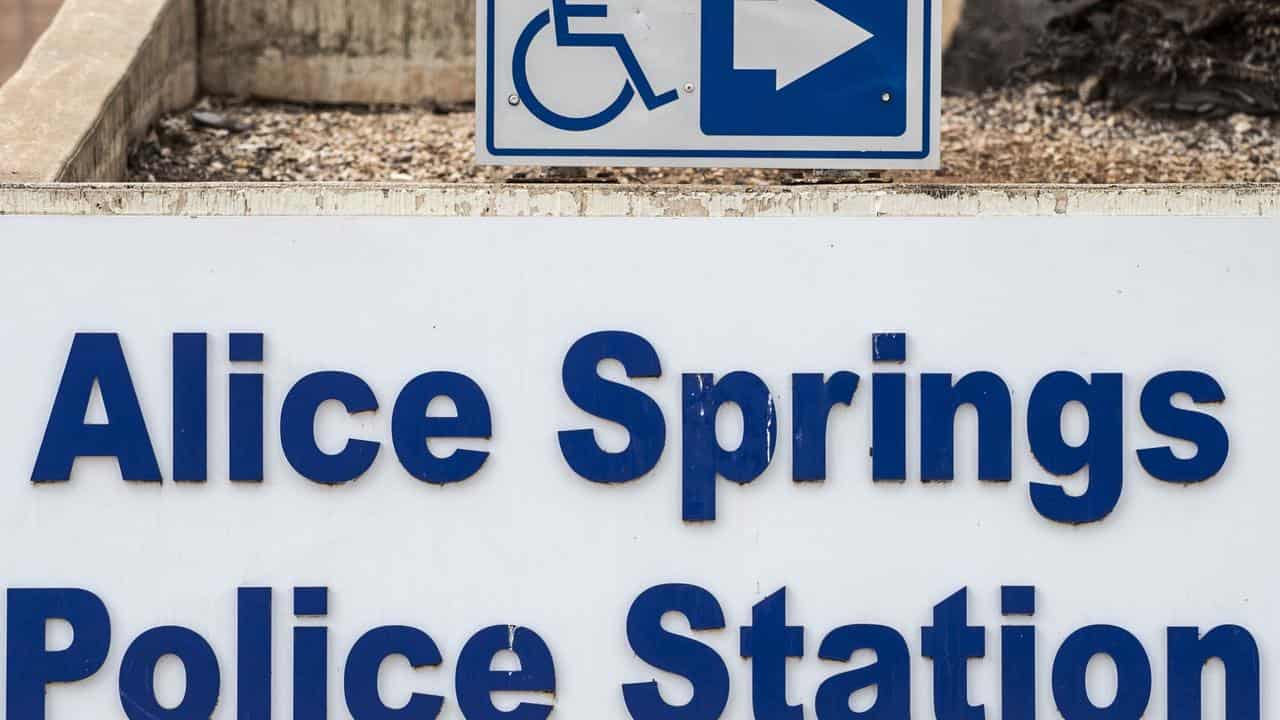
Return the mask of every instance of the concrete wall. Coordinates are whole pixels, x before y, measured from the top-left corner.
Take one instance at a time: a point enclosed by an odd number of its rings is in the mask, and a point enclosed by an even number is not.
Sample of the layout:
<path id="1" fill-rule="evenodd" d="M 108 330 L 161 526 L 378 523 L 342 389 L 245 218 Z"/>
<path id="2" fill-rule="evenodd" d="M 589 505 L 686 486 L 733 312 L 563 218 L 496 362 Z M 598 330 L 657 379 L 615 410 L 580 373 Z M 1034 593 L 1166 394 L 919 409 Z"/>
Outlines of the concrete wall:
<path id="1" fill-rule="evenodd" d="M 0 84 L 4 83 L 21 65 L 28 52 L 46 28 L 62 3 L 62 0 L 0 0 Z"/>
<path id="2" fill-rule="evenodd" d="M 472 101 L 474 94 L 474 0 L 204 0 L 202 18 L 201 83 L 208 93 L 324 102 L 393 103 L 450 105 Z"/>
<path id="3" fill-rule="evenodd" d="M 474 100 L 474 36 L 475 0 L 205 0 L 202 13 L 201 84 L 208 93 L 304 101 L 453 105 Z M 944 0 L 944 44 L 949 44 L 964 9 L 965 0 Z"/>
<path id="4" fill-rule="evenodd" d="M 142 135 L 159 114 L 191 104 L 196 96 L 196 27 L 195 0 L 68 0 L 21 68 L 0 91 L 0 182 L 117 180 L 125 175 L 128 144 Z"/>

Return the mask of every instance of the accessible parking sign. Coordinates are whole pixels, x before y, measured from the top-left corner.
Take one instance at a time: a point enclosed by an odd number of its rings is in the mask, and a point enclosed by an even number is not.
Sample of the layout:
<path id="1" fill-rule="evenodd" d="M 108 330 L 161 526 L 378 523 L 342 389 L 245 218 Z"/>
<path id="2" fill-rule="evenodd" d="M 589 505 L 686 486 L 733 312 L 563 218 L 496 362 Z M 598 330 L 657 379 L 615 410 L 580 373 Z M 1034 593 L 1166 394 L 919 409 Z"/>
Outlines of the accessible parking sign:
<path id="1" fill-rule="evenodd" d="M 477 154 L 481 162 L 498 164 L 732 166 L 815 168 L 937 168 L 940 95 L 939 0 L 893 0 L 873 3 L 839 0 L 482 0 L 477 3 Z"/>

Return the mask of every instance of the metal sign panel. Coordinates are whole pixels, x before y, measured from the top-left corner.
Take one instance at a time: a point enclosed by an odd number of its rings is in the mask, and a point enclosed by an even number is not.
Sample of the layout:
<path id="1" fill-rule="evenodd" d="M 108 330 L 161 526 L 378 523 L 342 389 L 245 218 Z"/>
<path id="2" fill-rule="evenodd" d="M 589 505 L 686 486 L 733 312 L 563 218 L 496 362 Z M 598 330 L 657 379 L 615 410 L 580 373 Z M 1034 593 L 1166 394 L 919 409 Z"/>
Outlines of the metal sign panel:
<path id="1" fill-rule="evenodd" d="M 833 0 L 482 0 L 477 3 L 477 148 L 479 161 L 492 164 L 735 166 L 811 168 L 937 168 L 940 94 L 940 0 L 892 0 L 886 3 Z"/>
<path id="2" fill-rule="evenodd" d="M 664 719 L 1167 718 L 1271 718 L 1280 676 L 1280 578 L 1267 563 L 1280 538 L 1275 460 L 1280 252 L 1276 219 L 1105 218 L 617 220 L 25 217 L 0 217 L 7 253 L 0 267 L 0 468 L 0 576 L 5 584 L 4 697 L 8 718 L 420 718 L 424 720 Z"/>

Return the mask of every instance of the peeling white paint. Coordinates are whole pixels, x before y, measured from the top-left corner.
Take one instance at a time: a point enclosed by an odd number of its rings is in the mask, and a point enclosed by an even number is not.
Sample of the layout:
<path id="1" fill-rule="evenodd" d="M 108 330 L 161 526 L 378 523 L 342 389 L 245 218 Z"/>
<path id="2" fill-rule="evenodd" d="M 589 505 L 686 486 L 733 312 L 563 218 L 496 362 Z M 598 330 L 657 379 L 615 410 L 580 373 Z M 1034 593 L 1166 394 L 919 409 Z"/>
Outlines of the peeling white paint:
<path id="1" fill-rule="evenodd" d="M 766 425 L 764 450 L 765 456 L 770 459 L 773 457 L 774 439 L 774 425 Z M 773 398 L 769 396 L 768 401 L 768 414 L 776 418 L 776 410 Z"/>
<path id="2" fill-rule="evenodd" d="M 1280 217 L 1280 185 L 1169 186 L 1081 186 L 1039 185 L 995 186 L 859 185 L 743 187 L 476 184 L 468 185 L 352 184 L 100 184 L 0 185 L 0 214 L 51 215 L 264 216 L 593 217 L 759 217 L 834 216 L 838 217 L 1135 216 Z"/>

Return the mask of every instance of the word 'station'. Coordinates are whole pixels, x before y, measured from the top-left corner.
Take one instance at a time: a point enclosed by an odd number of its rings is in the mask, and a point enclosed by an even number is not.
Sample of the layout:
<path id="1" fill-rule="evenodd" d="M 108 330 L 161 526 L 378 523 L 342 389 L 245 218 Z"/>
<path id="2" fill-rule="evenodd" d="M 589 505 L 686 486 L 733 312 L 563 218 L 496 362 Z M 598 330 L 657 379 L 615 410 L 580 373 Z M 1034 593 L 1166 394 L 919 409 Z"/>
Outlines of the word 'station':
<path id="1" fill-rule="evenodd" d="M 873 336 L 871 358 L 871 480 L 876 483 L 907 481 L 908 384 L 919 384 L 919 478 L 924 482 L 949 482 L 955 475 L 955 427 L 958 410 L 971 406 L 978 416 L 977 478 L 1007 485 L 1013 480 L 1013 399 L 1008 383 L 995 372 L 909 374 L 894 367 L 907 362 L 907 334 L 887 333 Z M 1123 494 L 1125 466 L 1123 374 L 1113 372 L 1081 373 L 1048 371 L 1034 385 L 1025 404 L 1029 452 L 1049 476 L 1068 476 L 1087 471 L 1087 487 L 1077 494 L 1041 477 L 1029 483 L 1029 499 L 1036 512 L 1048 520 L 1072 524 L 1100 522 L 1114 510 Z M 30 479 L 36 483 L 69 481 L 77 457 L 114 456 L 125 481 L 160 482 L 163 478 L 118 333 L 81 333 L 72 343 Z M 592 428 L 559 429 L 559 448 L 566 466 L 590 483 L 633 483 L 651 472 L 665 453 L 667 418 L 651 395 L 637 386 L 607 379 L 598 372 L 606 360 L 621 364 L 628 378 L 650 382 L 664 375 L 658 351 L 650 341 L 633 333 L 606 330 L 581 337 L 563 357 L 562 384 L 568 399 L 582 411 L 625 428 L 630 442 L 619 452 L 602 448 Z M 680 377 L 681 519 L 687 522 L 715 521 L 718 480 L 751 484 L 771 465 L 778 440 L 778 410 L 770 387 L 756 374 L 741 369 L 727 374 L 685 373 Z M 482 469 L 489 452 L 462 448 L 440 457 L 430 449 L 432 439 L 490 439 L 493 425 L 489 400 L 478 381 L 458 372 L 432 371 L 411 378 L 396 397 L 388 424 L 395 457 L 408 475 L 434 485 L 464 482 Z M 1152 432 L 1196 446 L 1185 458 L 1165 444 L 1135 450 L 1139 465 L 1154 480 L 1178 484 L 1199 483 L 1217 474 L 1228 460 L 1228 430 L 1211 414 L 1174 403 L 1182 395 L 1198 405 L 1221 403 L 1226 397 L 1220 382 L 1205 372 L 1178 369 L 1144 379 L 1137 415 Z M 338 452 L 328 452 L 316 441 L 316 416 L 322 405 L 336 401 L 350 414 L 378 413 L 380 401 L 367 381 L 354 374 L 337 370 L 311 373 L 291 384 L 279 411 L 279 445 L 292 468 L 309 481 L 329 485 L 351 483 L 371 469 L 380 455 L 380 441 L 350 438 Z M 173 481 L 208 482 L 208 335 L 184 332 L 172 338 Z M 857 372 L 840 370 L 828 373 L 796 373 L 791 377 L 792 478 L 797 484 L 825 481 L 831 416 L 854 403 L 864 382 Z M 264 375 L 260 372 L 237 371 L 228 376 L 228 479 L 238 483 L 264 482 Z M 263 363 L 264 335 L 237 332 L 229 337 L 229 360 L 236 365 Z M 741 413 L 741 441 L 726 448 L 717 434 L 717 416 L 731 406 Z M 1083 408 L 1089 427 L 1084 441 L 1074 444 L 1063 430 L 1063 416 L 1073 404 Z M 95 386 L 100 392 L 108 422 L 85 422 Z M 457 409 L 451 418 L 427 414 L 436 398 L 447 398 Z"/>

